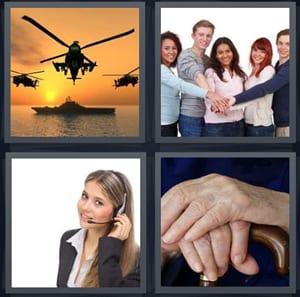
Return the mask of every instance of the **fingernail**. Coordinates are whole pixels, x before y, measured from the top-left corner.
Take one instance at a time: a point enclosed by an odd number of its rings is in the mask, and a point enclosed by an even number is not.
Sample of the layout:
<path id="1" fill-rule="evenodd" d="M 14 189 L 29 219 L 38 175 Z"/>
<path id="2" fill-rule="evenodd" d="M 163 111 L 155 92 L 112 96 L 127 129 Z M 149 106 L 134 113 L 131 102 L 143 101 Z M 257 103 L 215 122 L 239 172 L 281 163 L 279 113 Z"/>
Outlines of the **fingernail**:
<path id="1" fill-rule="evenodd" d="M 212 272 L 210 272 L 209 274 L 208 272 L 208 277 L 209 281 L 216 281 L 217 280 L 217 276 L 216 273 Z"/>
<path id="2" fill-rule="evenodd" d="M 239 255 L 238 255 L 234 257 L 233 262 L 235 265 L 238 265 L 242 263 L 242 257 Z"/>
<path id="3" fill-rule="evenodd" d="M 172 239 L 173 235 L 172 236 L 171 232 L 167 232 L 166 234 L 162 236 L 162 238 L 163 242 L 168 243 L 170 243 Z"/>

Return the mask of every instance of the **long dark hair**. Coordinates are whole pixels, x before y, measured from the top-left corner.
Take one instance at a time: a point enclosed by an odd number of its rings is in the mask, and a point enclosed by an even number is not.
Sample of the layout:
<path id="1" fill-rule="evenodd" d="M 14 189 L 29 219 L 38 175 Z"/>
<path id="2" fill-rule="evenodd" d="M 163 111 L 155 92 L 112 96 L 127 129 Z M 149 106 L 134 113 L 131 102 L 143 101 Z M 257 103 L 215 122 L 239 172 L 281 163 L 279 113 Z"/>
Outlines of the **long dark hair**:
<path id="1" fill-rule="evenodd" d="M 224 68 L 222 64 L 218 61 L 216 57 L 217 55 L 217 51 L 218 47 L 222 44 L 224 44 L 228 45 L 233 54 L 233 59 L 232 59 L 230 67 L 232 71 L 233 71 L 239 76 L 244 79 L 246 79 L 246 75 L 239 65 L 239 55 L 237 50 L 233 43 L 229 38 L 225 37 L 220 37 L 213 44 L 210 56 L 210 67 L 215 70 L 215 71 L 218 76 L 222 81 L 226 82 L 226 81 L 223 77 Z"/>
<path id="2" fill-rule="evenodd" d="M 174 67 L 177 65 L 177 59 L 179 55 L 182 50 L 182 46 L 179 38 L 176 34 L 170 31 L 167 31 L 161 34 L 161 47 L 162 45 L 162 44 L 165 39 L 169 39 L 173 41 L 175 44 L 177 48 L 177 54 L 176 58 L 172 64 L 169 66 Z"/>

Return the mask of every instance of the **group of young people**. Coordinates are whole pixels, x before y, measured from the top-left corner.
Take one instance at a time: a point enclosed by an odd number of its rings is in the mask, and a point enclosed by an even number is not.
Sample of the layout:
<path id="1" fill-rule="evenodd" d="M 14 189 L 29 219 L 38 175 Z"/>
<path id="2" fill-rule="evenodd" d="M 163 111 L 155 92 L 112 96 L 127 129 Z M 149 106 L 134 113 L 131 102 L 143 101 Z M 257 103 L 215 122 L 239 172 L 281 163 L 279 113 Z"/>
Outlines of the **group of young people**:
<path id="1" fill-rule="evenodd" d="M 233 137 L 238 136 L 266 136 L 289 137 L 289 129 L 289 29 L 284 29 L 277 33 L 276 42 L 279 59 L 275 66 L 272 65 L 273 51 L 271 41 L 263 37 L 254 41 L 250 50 L 249 61 L 251 65 L 251 73 L 246 74 L 239 64 L 239 53 L 233 42 L 227 37 L 218 38 L 212 46 L 210 56 L 206 56 L 206 50 L 212 41 L 215 28 L 209 20 L 201 20 L 194 25 L 192 30 L 193 46 L 183 50 L 179 37 L 175 33 L 168 31 L 161 34 L 161 136 L 177 137 L 179 131 L 181 136 L 198 137 L 202 136 Z M 172 71 L 177 66 L 177 75 Z"/>

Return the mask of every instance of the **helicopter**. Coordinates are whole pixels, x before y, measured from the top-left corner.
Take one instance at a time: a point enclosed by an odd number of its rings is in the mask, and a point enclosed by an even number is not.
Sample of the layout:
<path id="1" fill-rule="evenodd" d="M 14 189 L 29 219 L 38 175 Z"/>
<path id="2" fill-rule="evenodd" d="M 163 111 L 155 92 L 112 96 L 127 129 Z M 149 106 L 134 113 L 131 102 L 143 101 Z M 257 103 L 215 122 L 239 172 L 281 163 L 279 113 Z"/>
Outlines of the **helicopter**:
<path id="1" fill-rule="evenodd" d="M 20 75 L 16 75 L 12 76 L 13 80 L 13 82 L 18 88 L 19 84 L 23 84 L 24 87 L 32 87 L 35 89 L 39 84 L 39 80 L 43 80 L 42 79 L 31 75 L 33 74 L 45 72 L 43 70 L 29 73 L 22 73 L 12 70 L 11 71 L 11 72 L 19 74 Z"/>
<path id="2" fill-rule="evenodd" d="M 90 47 L 118 38 L 128 35 L 134 32 L 134 29 L 115 35 L 109 37 L 86 45 L 81 47 L 80 46 L 78 41 L 74 41 L 70 46 L 47 29 L 43 26 L 33 19 L 27 16 L 24 16 L 21 18 L 30 23 L 42 31 L 56 41 L 62 45 L 68 48 L 68 52 L 52 57 L 39 61 L 42 63 L 59 58 L 65 56 L 65 62 L 52 62 L 57 72 L 63 71 L 66 76 L 69 68 L 71 75 L 72 76 L 67 78 L 73 80 L 73 85 L 75 85 L 75 80 L 82 78 L 77 77 L 79 70 L 81 70 L 81 74 L 84 75 L 86 71 L 92 72 L 95 66 L 99 66 L 95 62 L 91 61 L 88 57 L 81 52 L 81 50 Z"/>
<path id="3" fill-rule="evenodd" d="M 116 90 L 118 87 L 127 86 L 130 84 L 132 84 L 133 88 L 138 82 L 138 76 L 136 75 L 132 75 L 130 74 L 140 68 L 138 67 L 136 67 L 136 68 L 132 70 L 126 74 L 103 74 L 103 76 L 123 76 L 118 79 L 114 80 L 114 86 Z"/>

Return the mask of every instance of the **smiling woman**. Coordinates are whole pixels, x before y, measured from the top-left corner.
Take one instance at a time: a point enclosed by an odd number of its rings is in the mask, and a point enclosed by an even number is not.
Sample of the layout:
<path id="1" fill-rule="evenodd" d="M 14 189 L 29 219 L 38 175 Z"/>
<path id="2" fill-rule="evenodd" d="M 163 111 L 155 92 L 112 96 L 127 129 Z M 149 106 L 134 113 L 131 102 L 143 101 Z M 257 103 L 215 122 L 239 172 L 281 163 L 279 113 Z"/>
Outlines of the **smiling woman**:
<path id="1" fill-rule="evenodd" d="M 18 290 L 23 287 L 25 291 L 30 288 L 39 288 L 48 292 L 46 288 L 50 288 L 56 291 L 65 292 L 65 288 L 57 288 L 57 281 L 59 262 L 60 241 L 63 233 L 68 230 L 77 230 L 84 229 L 81 225 L 77 207 L 78 201 L 83 199 L 82 193 L 86 192 L 88 200 L 96 198 L 102 199 L 111 197 L 97 183 L 97 193 L 92 193 L 85 181 L 87 176 L 99 168 L 105 171 L 111 171 L 120 172 L 130 183 L 130 190 L 127 194 L 127 201 L 125 211 L 132 225 L 131 230 L 134 234 L 134 245 L 132 250 L 136 251 L 137 247 L 142 251 L 145 240 L 140 237 L 145 233 L 141 224 L 141 203 L 144 203 L 141 186 L 143 182 L 141 171 L 141 159 L 134 157 L 130 158 L 124 157 L 120 153 L 110 157 L 106 155 L 98 154 L 94 157 L 90 154 L 70 154 L 70 158 L 65 158 L 65 154 L 49 157 L 49 153 L 40 153 L 37 157 L 36 153 L 12 159 L 12 194 L 8 201 L 12 202 L 11 209 L 6 212 L 13 215 L 8 221 L 12 221 L 11 234 L 11 247 L 6 248 L 11 251 L 11 257 L 7 257 L 8 261 L 7 267 L 11 267 L 11 288 Z M 111 187 L 107 187 L 107 191 L 114 190 L 115 196 L 110 200 L 114 209 L 119 209 L 124 199 L 124 190 L 115 178 Z M 105 222 L 111 219 L 96 217 L 95 214 L 100 215 L 102 207 L 95 209 L 88 206 L 83 213 L 95 222 Z M 101 228 L 101 224 L 94 224 L 85 224 L 84 230 L 91 228 Z M 105 236 L 100 240 L 107 241 L 121 241 L 116 238 Z M 76 254 L 75 249 L 69 243 L 70 255 Z M 129 208 L 133 208 L 134 214 L 133 218 L 129 214 Z M 100 261 L 104 259 L 106 249 L 101 253 Z M 104 228 L 112 227 L 114 224 L 102 224 Z M 68 266 L 68 271 L 74 262 L 75 256 Z M 104 287 L 105 282 L 102 278 L 99 286 Z M 70 276 L 66 271 L 65 278 Z M 43 211 L 44 205 L 48 211 Z M 24 230 L 29 230 L 25 235 Z M 121 242 L 127 243 L 128 239 Z M 48 186 L 51 179 L 51 187 Z M 129 185 L 125 180 L 125 186 Z M 138 291 L 141 288 L 133 288 Z"/>
<path id="2" fill-rule="evenodd" d="M 140 273 L 139 272 L 139 252 L 134 240 L 133 219 L 133 208 L 132 191 L 131 186 L 126 176 L 120 172 L 109 170 L 99 170 L 89 174 L 85 180 L 84 189 L 80 198 L 77 204 L 78 212 L 81 229 L 71 230 L 64 233 L 61 239 L 60 247 L 59 268 L 57 282 L 57 287 L 135 287 L 139 286 Z"/>
<path id="3" fill-rule="evenodd" d="M 235 94 L 243 91 L 246 75 L 240 66 L 240 60 L 238 50 L 229 37 L 219 37 L 213 44 L 210 56 L 209 67 L 205 72 L 205 75 L 210 88 L 212 90 L 223 96 L 229 97 Z M 243 110 L 241 109 L 231 110 L 225 113 L 214 113 L 211 108 L 212 104 L 207 100 L 205 100 L 206 108 L 204 117 L 205 121 L 203 136 L 218 137 L 233 137 L 244 136 Z"/>

